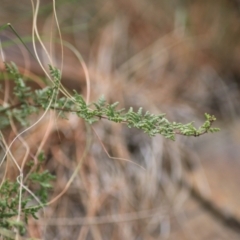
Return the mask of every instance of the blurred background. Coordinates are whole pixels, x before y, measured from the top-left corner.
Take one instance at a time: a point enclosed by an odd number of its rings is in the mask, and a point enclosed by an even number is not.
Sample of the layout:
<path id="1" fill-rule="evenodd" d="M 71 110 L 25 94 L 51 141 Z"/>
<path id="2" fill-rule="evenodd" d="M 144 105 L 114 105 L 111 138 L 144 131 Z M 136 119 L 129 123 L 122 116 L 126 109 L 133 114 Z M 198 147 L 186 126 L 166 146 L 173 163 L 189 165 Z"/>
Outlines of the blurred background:
<path id="1" fill-rule="evenodd" d="M 70 91 L 75 89 L 86 97 L 86 78 L 83 68 L 76 55 L 80 54 L 85 61 L 90 78 L 90 101 L 96 101 L 102 94 L 110 102 L 120 101 L 120 108 L 140 107 L 153 113 L 166 113 L 169 120 L 186 123 L 193 121 L 199 127 L 204 120 L 204 112 L 217 116 L 215 127 L 221 127 L 221 133 L 207 134 L 198 138 L 177 136 L 175 143 L 160 136 L 152 138 L 137 130 L 103 120 L 93 126 L 95 130 L 89 130 L 82 120 L 73 115 L 69 115 L 67 120 L 50 121 L 47 117 L 24 137 L 34 155 L 44 138 L 43 148 L 47 156 L 46 166 L 57 178 L 50 200 L 66 189 L 60 198 L 46 208 L 45 215 L 41 216 L 39 221 L 31 220 L 28 228 L 29 236 L 42 239 L 67 239 L 108 240 L 129 239 L 144 240 L 161 239 L 220 240 L 240 238 L 240 125 L 239 120 L 240 78 L 240 0 L 230 0 L 207 1 L 201 0 L 91 0 L 56 0 L 56 10 L 64 44 L 63 85 Z M 0 25 L 10 23 L 32 50 L 32 6 L 29 0 L 16 1 L 0 0 Z M 16 62 L 22 72 L 32 76 L 45 77 L 43 72 L 36 61 L 32 59 L 13 33 L 7 28 L 0 32 L 0 36 L 6 60 Z M 37 23 L 39 32 L 56 65 L 61 67 L 60 39 L 53 16 L 53 3 L 48 0 L 42 0 L 40 4 Z M 70 186 L 65 189 L 78 163 L 83 164 Z M 40 45 L 37 43 L 39 54 L 47 67 L 49 63 Z M 129 162 L 114 158 L 128 159 L 144 167 L 144 170 Z M 91 146 L 85 156 L 86 144 L 90 139 Z M 21 146 L 19 142 L 13 145 L 13 151 Z M 9 143 L 13 138 L 13 133 L 9 135 Z"/>

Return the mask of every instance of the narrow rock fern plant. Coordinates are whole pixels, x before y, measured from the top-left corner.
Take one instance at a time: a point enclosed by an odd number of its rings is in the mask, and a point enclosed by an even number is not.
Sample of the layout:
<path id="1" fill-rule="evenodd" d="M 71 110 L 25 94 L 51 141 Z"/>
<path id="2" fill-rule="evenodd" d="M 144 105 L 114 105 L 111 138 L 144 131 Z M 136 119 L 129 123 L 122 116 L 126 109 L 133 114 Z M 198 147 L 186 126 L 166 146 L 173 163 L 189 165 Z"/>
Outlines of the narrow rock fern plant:
<path id="1" fill-rule="evenodd" d="M 50 109 L 57 111 L 60 116 L 66 118 L 66 113 L 72 113 L 83 119 L 89 124 L 93 124 L 103 119 L 114 122 L 126 124 L 130 128 L 136 128 L 145 132 L 151 137 L 160 134 L 168 139 L 174 140 L 177 134 L 196 137 L 209 132 L 213 133 L 219 131 L 218 127 L 213 129 L 212 125 L 216 119 L 215 117 L 206 113 L 205 115 L 206 121 L 198 128 L 194 127 L 193 122 L 186 124 L 171 122 L 166 118 L 165 114 L 154 115 L 149 112 L 143 112 L 142 107 L 136 111 L 131 107 L 127 110 L 117 108 L 118 102 L 111 104 L 107 103 L 104 97 L 100 97 L 98 101 L 88 104 L 80 94 L 74 91 L 73 94 L 66 97 L 62 94 L 61 77 L 60 71 L 53 66 L 49 66 L 50 75 L 53 81 L 46 87 L 42 89 L 34 90 L 27 84 L 23 77 L 19 72 L 17 66 L 12 62 L 10 63 L 5 63 L 6 71 L 10 75 L 14 82 L 13 94 L 14 98 L 11 104 L 4 104 L 4 106 L 0 106 L 0 130 L 7 128 L 13 121 L 18 122 L 21 126 L 26 127 L 29 125 L 29 117 L 32 113 L 36 114 L 41 110 L 46 111 Z M 0 190 L 0 234 L 6 239 L 14 239 L 13 230 L 19 234 L 24 235 L 29 216 L 37 217 L 37 212 L 42 208 L 47 201 L 48 193 L 51 188 L 50 182 L 55 178 L 47 171 L 40 171 L 40 165 L 44 158 L 42 153 L 38 156 L 39 162 L 32 172 L 28 177 L 24 184 L 28 186 L 37 185 L 37 190 L 33 190 L 35 195 L 39 200 L 40 204 L 33 205 L 33 197 L 29 195 L 25 188 L 21 188 L 21 181 L 12 182 L 5 180 L 1 183 Z M 12 219 L 20 215 L 21 222 Z M 28 173 L 31 168 L 30 163 Z"/>

